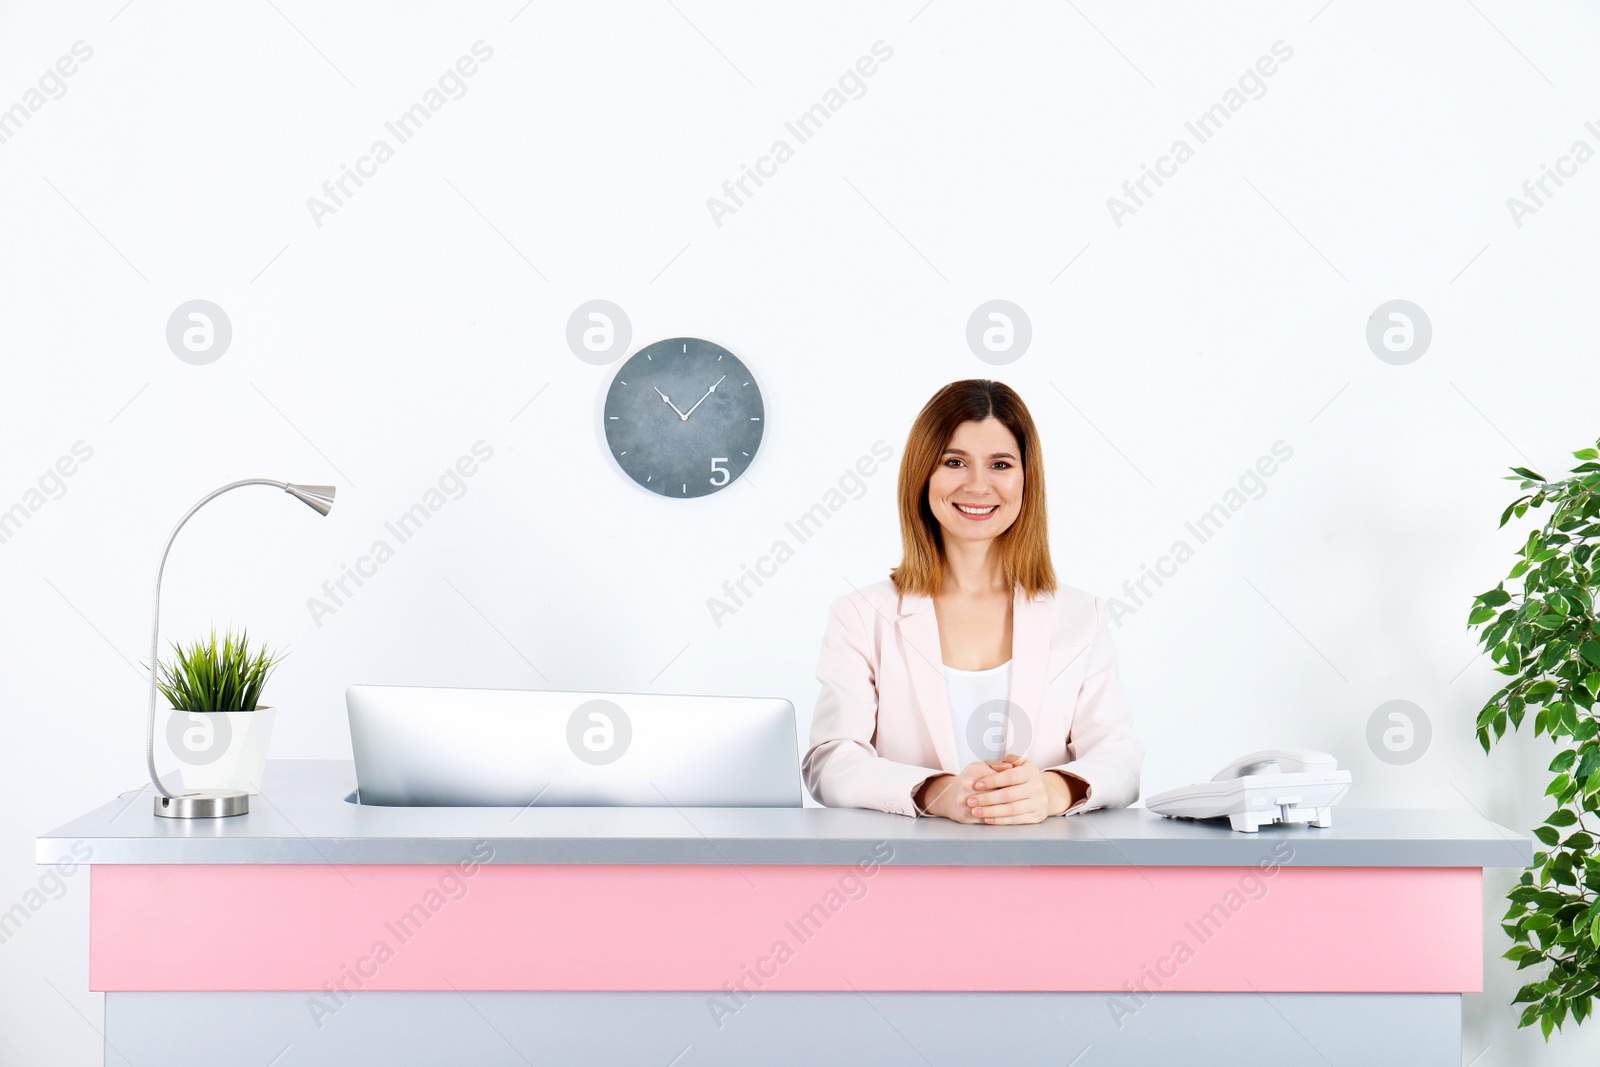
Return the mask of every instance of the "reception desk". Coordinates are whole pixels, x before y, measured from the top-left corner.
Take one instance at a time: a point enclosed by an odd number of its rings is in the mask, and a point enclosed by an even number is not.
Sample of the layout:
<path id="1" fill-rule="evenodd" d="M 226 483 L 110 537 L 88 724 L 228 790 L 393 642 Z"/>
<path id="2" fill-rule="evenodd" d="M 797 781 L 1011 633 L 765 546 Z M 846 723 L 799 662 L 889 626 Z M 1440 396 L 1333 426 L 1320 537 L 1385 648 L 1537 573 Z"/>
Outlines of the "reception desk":
<path id="1" fill-rule="evenodd" d="M 1461 993 L 1481 991 L 1484 956 L 1482 868 L 1528 865 L 1533 841 L 1464 810 L 1336 808 L 1333 827 L 1270 827 L 1253 834 L 1121 808 L 1015 827 L 972 826 L 851 809 L 603 808 L 391 808 L 356 805 L 351 763 L 274 760 L 247 816 L 190 822 L 154 818 L 147 795 L 121 798 L 37 839 L 37 862 L 90 864 L 90 989 L 105 992 L 106 1063 L 188 1065 L 659 1064 L 1129 1064 L 1348 1063 L 1458 1067 Z"/>

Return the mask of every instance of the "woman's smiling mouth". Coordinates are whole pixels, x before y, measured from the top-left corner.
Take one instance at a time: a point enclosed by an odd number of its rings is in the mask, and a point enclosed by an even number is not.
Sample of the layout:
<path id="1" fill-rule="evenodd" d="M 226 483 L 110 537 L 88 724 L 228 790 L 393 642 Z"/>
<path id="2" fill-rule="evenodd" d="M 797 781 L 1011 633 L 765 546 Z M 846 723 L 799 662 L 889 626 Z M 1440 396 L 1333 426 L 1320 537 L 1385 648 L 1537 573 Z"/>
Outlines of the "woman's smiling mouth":
<path id="1" fill-rule="evenodd" d="M 983 506 L 966 505 L 958 503 L 952 504 L 958 512 L 971 519 L 980 520 L 988 518 L 998 509 L 999 505 L 995 504 Z"/>

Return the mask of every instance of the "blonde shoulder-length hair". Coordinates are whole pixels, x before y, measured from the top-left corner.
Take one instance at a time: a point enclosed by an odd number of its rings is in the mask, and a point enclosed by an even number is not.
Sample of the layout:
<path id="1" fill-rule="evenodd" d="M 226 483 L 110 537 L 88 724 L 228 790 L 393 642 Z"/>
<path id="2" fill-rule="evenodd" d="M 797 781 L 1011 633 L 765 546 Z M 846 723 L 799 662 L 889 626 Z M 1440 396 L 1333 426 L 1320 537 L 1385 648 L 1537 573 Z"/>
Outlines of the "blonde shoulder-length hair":
<path id="1" fill-rule="evenodd" d="M 1049 552 L 1042 453 L 1038 433 L 1026 405 L 1013 389 L 1001 382 L 984 379 L 955 381 L 939 390 L 922 409 L 911 428 L 903 454 L 898 477 L 898 507 L 903 547 L 903 562 L 889 574 L 899 592 L 933 596 L 941 590 L 946 568 L 942 529 L 928 504 L 928 483 L 959 425 L 996 417 L 1017 439 L 1025 485 L 1016 521 L 999 537 L 1004 577 L 1014 587 L 1020 585 L 1030 598 L 1057 588 Z"/>

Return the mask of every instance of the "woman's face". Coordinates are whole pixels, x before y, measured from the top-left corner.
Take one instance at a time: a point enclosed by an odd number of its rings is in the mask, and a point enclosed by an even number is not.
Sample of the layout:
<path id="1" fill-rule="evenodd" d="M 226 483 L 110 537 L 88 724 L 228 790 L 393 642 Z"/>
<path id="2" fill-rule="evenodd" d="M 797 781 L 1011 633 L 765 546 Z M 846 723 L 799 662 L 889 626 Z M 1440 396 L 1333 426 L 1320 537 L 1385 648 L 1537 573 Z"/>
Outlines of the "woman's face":
<path id="1" fill-rule="evenodd" d="M 1023 494 L 1023 473 L 1018 442 L 1006 426 L 992 416 L 981 421 L 967 421 L 958 426 L 928 481 L 928 502 L 946 537 L 978 542 L 998 537 L 1016 520 Z"/>

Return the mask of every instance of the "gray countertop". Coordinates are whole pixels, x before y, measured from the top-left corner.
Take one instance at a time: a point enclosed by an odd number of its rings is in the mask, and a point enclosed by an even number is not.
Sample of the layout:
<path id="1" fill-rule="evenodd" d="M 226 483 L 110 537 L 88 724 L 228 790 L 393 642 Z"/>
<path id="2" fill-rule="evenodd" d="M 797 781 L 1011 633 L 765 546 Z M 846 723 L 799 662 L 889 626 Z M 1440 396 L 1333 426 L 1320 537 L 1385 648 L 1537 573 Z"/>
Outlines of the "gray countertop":
<path id="1" fill-rule="evenodd" d="M 1165 818 L 1141 808 L 1100 810 L 1026 826 L 965 825 L 938 818 L 913 818 L 860 809 L 790 808 L 409 808 L 362 806 L 348 801 L 356 782 L 351 761 L 272 761 L 249 813 L 228 819 L 181 821 L 153 816 L 149 789 L 124 795 L 38 838 L 37 863 L 85 862 L 119 864 L 436 864 L 483 858 L 487 841 L 495 863 L 740 864 L 849 864 L 872 858 L 895 864 L 986 866 L 1050 865 L 1241 866 L 1267 861 L 1303 866 L 1423 867 L 1524 867 L 1532 861 L 1533 841 L 1465 809 L 1370 809 L 1335 807 L 1333 827 L 1273 826 L 1252 834 L 1233 832 L 1225 820 L 1196 821 Z"/>

